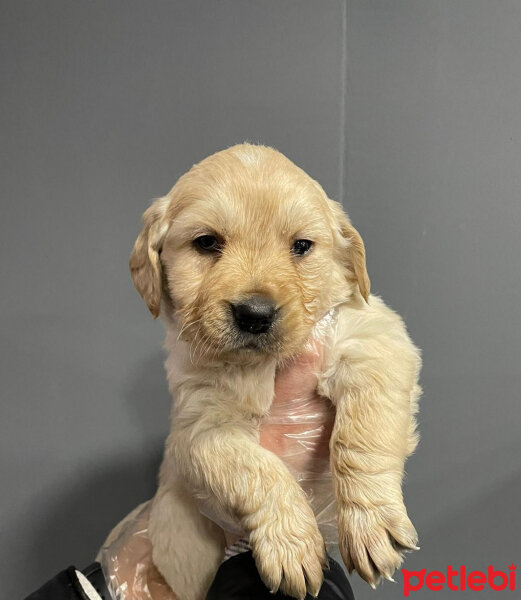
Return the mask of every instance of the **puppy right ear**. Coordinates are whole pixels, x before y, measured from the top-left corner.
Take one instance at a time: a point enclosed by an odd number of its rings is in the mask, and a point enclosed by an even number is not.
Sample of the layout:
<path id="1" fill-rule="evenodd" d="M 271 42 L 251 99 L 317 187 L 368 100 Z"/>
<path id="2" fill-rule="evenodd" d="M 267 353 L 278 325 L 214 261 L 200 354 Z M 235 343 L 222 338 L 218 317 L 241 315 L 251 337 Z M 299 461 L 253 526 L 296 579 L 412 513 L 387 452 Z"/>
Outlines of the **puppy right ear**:
<path id="1" fill-rule="evenodd" d="M 156 200 L 145 212 L 142 217 L 143 227 L 135 243 L 129 262 L 131 274 L 135 287 L 143 298 L 154 318 L 159 316 L 162 291 L 162 269 L 159 254 L 168 229 L 168 224 L 165 218 L 166 211 L 170 203 L 170 197 L 164 197 Z"/>

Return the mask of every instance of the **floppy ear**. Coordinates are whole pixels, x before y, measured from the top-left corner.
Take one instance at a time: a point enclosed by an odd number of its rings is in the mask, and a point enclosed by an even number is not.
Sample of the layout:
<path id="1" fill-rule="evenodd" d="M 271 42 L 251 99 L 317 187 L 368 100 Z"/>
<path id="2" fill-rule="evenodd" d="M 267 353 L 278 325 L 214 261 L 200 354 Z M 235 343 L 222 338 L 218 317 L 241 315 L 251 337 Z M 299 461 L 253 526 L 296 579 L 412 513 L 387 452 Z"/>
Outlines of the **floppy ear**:
<path id="1" fill-rule="evenodd" d="M 361 294 L 367 303 L 370 293 L 370 280 L 367 272 L 365 247 L 362 239 L 360 235 L 350 222 L 340 204 L 334 201 L 330 201 L 333 214 L 336 225 L 343 239 L 342 245 L 347 255 L 348 263 L 353 272 Z"/>
<path id="2" fill-rule="evenodd" d="M 170 202 L 170 197 L 164 197 L 156 200 L 145 212 L 142 217 L 143 227 L 135 243 L 129 262 L 131 274 L 135 287 L 143 298 L 154 318 L 159 317 L 162 289 L 162 273 L 159 255 L 164 238 L 168 230 L 168 224 L 164 217 Z"/>

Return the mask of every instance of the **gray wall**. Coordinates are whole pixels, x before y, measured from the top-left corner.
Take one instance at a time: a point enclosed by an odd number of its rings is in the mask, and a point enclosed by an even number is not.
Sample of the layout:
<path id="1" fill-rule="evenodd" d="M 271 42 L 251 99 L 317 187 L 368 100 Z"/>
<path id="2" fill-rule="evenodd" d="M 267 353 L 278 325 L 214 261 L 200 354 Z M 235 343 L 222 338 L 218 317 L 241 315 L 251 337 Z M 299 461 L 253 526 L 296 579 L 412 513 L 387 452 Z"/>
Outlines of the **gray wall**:
<path id="1" fill-rule="evenodd" d="M 323 182 L 329 193 L 338 197 L 341 171 L 342 57 L 342 3 L 294 0 L 289 2 L 200 1 L 32 2 L 16 0 L 5 5 L 0 35 L 2 68 L 2 143 L 1 296 L 1 515 L 0 597 L 17 598 L 69 563 L 83 565 L 92 560 L 108 531 L 129 509 L 153 494 L 162 446 L 167 433 L 170 401 L 162 368 L 162 325 L 153 321 L 131 283 L 127 260 L 139 228 L 140 215 L 153 197 L 166 193 L 180 174 L 207 154 L 245 139 L 275 145 Z"/>
<path id="2" fill-rule="evenodd" d="M 423 349 L 424 365 L 422 380 L 424 395 L 420 411 L 421 444 L 415 457 L 409 462 L 406 495 L 410 512 L 419 529 L 421 551 L 408 557 L 406 569 L 446 570 L 448 564 L 483 570 L 490 564 L 506 571 L 509 564 L 519 561 L 521 526 L 521 369 L 521 234 L 521 1 L 448 0 L 361 0 L 348 2 L 347 37 L 347 205 L 367 242 L 369 267 L 375 290 L 405 316 L 411 333 Z M 385 584 L 374 598 L 402 598 L 402 585 Z M 451 593 L 423 590 L 417 598 L 443 598 Z M 474 598 L 475 592 L 454 592 L 456 598 Z"/>
<path id="3" fill-rule="evenodd" d="M 0 466 L 1 470 L 0 579 L 6 597 L 21 597 L 66 564 L 87 564 L 112 525 L 132 507 L 152 494 L 170 407 L 162 366 L 162 327 L 148 316 L 128 277 L 127 260 L 143 209 L 152 197 L 163 194 L 190 164 L 220 148 L 245 139 L 275 145 L 322 182 L 330 195 L 342 199 L 366 241 L 374 290 L 405 316 L 413 336 L 424 352 L 421 446 L 409 465 L 406 492 L 410 512 L 420 532 L 422 551 L 408 558 L 406 568 L 445 569 L 448 563 L 480 569 L 491 563 L 503 569 L 518 557 L 521 490 L 520 316 L 521 290 L 519 272 L 521 209 L 521 4 L 516 0 L 421 0 L 295 1 L 87 2 L 5 1 L 0 35 L 2 168 L 0 177 L 1 345 Z M 386 584 L 376 592 L 353 579 L 358 598 L 402 598 L 401 584 Z"/>

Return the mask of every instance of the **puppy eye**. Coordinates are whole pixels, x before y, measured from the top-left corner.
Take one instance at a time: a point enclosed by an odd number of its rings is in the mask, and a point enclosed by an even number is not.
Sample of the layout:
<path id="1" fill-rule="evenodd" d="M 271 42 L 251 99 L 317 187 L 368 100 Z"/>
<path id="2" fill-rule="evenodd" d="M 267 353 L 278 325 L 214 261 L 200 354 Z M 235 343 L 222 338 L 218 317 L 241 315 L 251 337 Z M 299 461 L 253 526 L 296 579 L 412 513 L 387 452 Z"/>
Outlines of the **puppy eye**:
<path id="1" fill-rule="evenodd" d="M 311 249 L 314 243 L 310 240 L 304 239 L 297 239 L 293 244 L 291 248 L 292 253 L 299 256 L 308 253 Z"/>
<path id="2" fill-rule="evenodd" d="M 222 244 L 216 236 L 210 235 L 203 235 L 194 239 L 193 242 L 197 249 L 201 250 L 205 252 L 218 252 L 222 249 Z"/>

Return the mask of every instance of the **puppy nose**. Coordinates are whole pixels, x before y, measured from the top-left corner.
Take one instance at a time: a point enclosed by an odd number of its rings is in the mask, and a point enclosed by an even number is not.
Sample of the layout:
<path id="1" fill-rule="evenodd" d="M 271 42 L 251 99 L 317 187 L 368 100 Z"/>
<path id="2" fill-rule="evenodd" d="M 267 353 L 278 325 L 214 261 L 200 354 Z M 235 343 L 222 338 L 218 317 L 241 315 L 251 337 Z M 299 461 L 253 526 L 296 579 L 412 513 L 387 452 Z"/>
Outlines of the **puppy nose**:
<path id="1" fill-rule="evenodd" d="M 237 303 L 232 303 L 232 310 L 237 326 L 243 331 L 255 334 L 266 333 L 273 323 L 277 310 L 275 303 L 270 299 L 261 295 L 254 295 Z"/>

